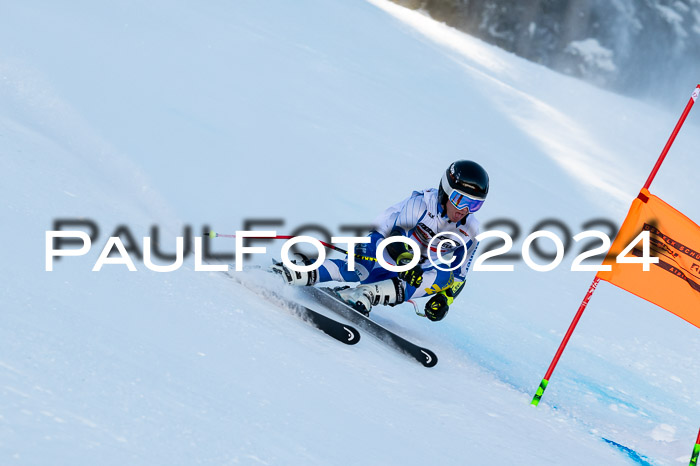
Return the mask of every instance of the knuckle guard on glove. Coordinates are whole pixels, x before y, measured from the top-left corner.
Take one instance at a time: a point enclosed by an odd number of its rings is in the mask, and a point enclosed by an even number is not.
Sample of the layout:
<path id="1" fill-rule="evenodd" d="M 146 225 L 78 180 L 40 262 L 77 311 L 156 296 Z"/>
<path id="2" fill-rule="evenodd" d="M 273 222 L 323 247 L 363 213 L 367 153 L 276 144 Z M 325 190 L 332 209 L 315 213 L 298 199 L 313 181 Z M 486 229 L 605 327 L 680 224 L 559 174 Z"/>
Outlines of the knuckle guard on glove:
<path id="1" fill-rule="evenodd" d="M 416 265 L 410 270 L 399 273 L 398 277 L 406 282 L 410 285 L 414 287 L 418 287 L 422 283 L 423 277 L 423 270 L 420 265 Z M 396 263 L 400 266 L 405 265 L 410 263 L 413 258 L 413 254 L 405 252 L 401 254 L 397 259 Z"/>
<path id="2" fill-rule="evenodd" d="M 426 304 L 425 309 L 425 314 L 428 319 L 432 321 L 439 321 L 443 319 L 447 313 L 449 309 L 448 298 L 445 294 L 439 293 L 431 298 Z"/>

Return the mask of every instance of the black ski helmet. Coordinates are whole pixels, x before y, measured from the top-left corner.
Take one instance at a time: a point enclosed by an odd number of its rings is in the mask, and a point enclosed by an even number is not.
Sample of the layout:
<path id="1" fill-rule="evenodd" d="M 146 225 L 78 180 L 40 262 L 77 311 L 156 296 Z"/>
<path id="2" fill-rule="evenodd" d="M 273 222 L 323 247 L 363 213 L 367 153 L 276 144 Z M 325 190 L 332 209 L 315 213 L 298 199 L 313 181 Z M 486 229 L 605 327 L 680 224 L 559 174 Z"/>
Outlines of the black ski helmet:
<path id="1" fill-rule="evenodd" d="M 467 160 L 461 160 L 453 163 L 449 166 L 443 175 L 439 187 L 439 200 L 443 210 L 446 209 L 446 204 L 450 195 L 456 190 L 469 196 L 469 197 L 481 200 L 485 200 L 488 193 L 489 185 L 489 178 L 487 173 L 482 166 L 475 162 Z"/>

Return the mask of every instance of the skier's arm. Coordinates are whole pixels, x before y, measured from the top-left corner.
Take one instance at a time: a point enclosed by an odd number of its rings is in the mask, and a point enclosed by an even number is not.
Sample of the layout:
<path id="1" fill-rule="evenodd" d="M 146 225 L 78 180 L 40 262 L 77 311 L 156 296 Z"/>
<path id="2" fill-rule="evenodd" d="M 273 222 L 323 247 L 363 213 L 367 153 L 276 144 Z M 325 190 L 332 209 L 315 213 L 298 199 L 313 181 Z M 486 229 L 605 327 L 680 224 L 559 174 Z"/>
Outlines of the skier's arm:
<path id="1" fill-rule="evenodd" d="M 414 254 L 406 242 L 398 241 L 388 245 L 386 249 L 389 256 L 395 261 L 396 265 L 401 266 L 409 264 L 413 260 Z M 399 278 L 406 281 L 410 285 L 417 288 L 422 283 L 423 277 L 423 270 L 420 264 L 416 264 L 412 269 L 399 273 Z M 407 236 L 401 228 L 395 227 L 391 232 L 390 236 Z"/>
<path id="2" fill-rule="evenodd" d="M 476 241 L 471 239 L 467 241 L 467 248 L 463 250 L 464 254 L 467 258 L 459 269 L 455 272 L 455 280 L 458 280 L 464 282 L 473 260 L 479 243 Z M 458 261 L 461 261 L 464 256 L 458 257 Z"/>
<path id="3" fill-rule="evenodd" d="M 418 224 L 426 214 L 427 208 L 422 194 L 414 192 L 412 196 L 406 200 L 398 214 L 390 231 L 387 237 L 396 236 L 410 237 Z M 386 250 L 388 254 L 395 262 L 399 266 L 409 264 L 413 259 L 414 253 L 406 243 L 402 242 L 396 242 L 387 246 Z M 403 279 L 410 285 L 416 287 L 420 285 L 422 281 L 423 269 L 418 264 L 411 269 L 399 274 L 399 278 Z"/>
<path id="4" fill-rule="evenodd" d="M 386 210 L 384 214 L 375 220 L 376 231 L 386 237 L 392 236 L 396 233 L 409 237 L 413 232 L 427 211 L 427 206 L 425 202 L 423 192 L 414 191 L 410 197 Z"/>

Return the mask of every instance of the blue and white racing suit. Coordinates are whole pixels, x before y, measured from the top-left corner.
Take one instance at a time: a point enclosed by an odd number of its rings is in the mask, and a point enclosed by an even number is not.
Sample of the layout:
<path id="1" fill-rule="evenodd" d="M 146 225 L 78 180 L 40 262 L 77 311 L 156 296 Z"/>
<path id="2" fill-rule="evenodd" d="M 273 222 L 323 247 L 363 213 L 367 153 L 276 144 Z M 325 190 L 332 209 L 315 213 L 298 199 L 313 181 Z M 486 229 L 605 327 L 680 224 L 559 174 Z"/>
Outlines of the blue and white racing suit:
<path id="1" fill-rule="evenodd" d="M 348 270 L 347 259 L 327 259 L 318 270 L 320 282 L 331 281 L 373 283 L 397 277 L 398 273 L 384 269 L 376 260 L 377 245 L 383 239 L 397 232 L 416 241 L 420 247 L 420 264 L 424 271 L 422 284 L 417 288 L 406 284 L 406 299 L 417 298 L 437 293 L 464 281 L 469 269 L 477 247 L 476 237 L 479 232 L 479 223 L 473 214 L 468 215 L 464 220 L 456 223 L 450 221 L 439 202 L 437 189 L 414 191 L 410 197 L 386 209 L 374 222 L 375 227 L 369 236 L 371 242 L 355 246 L 355 271 Z M 443 239 L 452 240 L 441 243 L 441 258 L 453 261 L 447 265 L 439 260 L 437 248 Z M 430 263 L 429 258 L 443 269 L 462 264 L 453 271 L 440 270 Z M 384 248 L 383 257 L 388 264 L 396 265 Z"/>

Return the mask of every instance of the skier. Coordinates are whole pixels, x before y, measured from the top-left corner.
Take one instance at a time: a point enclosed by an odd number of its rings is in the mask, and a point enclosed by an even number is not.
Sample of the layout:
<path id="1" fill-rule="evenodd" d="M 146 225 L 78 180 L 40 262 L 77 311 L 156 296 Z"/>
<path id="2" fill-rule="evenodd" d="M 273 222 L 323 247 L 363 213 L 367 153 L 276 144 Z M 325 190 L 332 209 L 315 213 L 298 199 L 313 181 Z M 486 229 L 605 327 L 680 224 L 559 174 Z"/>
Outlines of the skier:
<path id="1" fill-rule="evenodd" d="M 327 281 L 360 282 L 357 287 L 341 289 L 338 294 L 358 311 L 368 316 L 373 305 L 398 305 L 409 299 L 433 295 L 425 306 L 425 314 L 432 322 L 443 319 L 454 299 L 462 289 L 465 278 L 477 247 L 476 237 L 479 232 L 479 223 L 473 214 L 482 207 L 489 188 L 488 174 L 477 162 L 461 160 L 451 164 L 444 173 L 437 189 L 433 188 L 414 192 L 406 199 L 386 209 L 374 222 L 375 228 L 369 235 L 370 242 L 355 245 L 355 271 L 348 270 L 347 259 L 328 259 L 316 270 L 301 272 L 291 270 L 281 264 L 274 265 L 273 270 L 283 276 L 289 285 L 308 286 Z M 376 260 L 377 245 L 383 239 L 398 235 L 414 239 L 420 245 L 420 262 L 410 270 L 399 273 L 382 268 Z M 409 264 L 415 255 L 405 242 L 395 242 L 385 247 L 383 257 L 387 263 L 399 266 Z M 439 262 L 437 248 L 441 244 L 441 257 L 447 259 L 452 253 L 452 263 L 446 264 Z M 444 270 L 460 264 L 455 270 Z"/>

